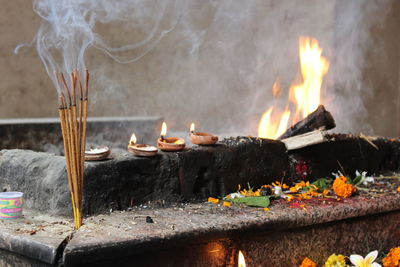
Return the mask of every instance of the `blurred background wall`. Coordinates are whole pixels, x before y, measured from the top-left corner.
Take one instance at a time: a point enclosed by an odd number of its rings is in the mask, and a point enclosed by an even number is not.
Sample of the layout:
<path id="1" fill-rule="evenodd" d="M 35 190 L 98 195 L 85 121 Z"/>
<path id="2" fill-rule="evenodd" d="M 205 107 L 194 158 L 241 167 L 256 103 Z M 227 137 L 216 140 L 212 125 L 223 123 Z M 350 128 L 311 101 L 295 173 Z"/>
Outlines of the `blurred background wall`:
<path id="1" fill-rule="evenodd" d="M 160 115 L 167 121 L 170 129 L 185 130 L 193 120 L 202 130 L 257 135 L 257 121 L 272 103 L 272 84 L 278 80 L 284 90 L 283 101 L 290 85 L 301 81 L 299 68 L 298 39 L 301 35 L 315 37 L 323 49 L 323 54 L 330 62 L 329 72 L 324 82 L 323 102 L 336 118 L 338 131 L 393 136 L 397 136 L 398 121 L 397 117 L 399 69 L 400 11 L 400 2 L 395 0 L 370 1 L 322 0 L 260 0 L 242 1 L 212 0 L 198 1 L 192 0 L 182 4 L 165 16 L 165 27 L 177 22 L 174 29 L 159 40 L 127 56 L 141 56 L 135 62 L 128 64 L 119 64 L 101 51 L 92 48 L 87 55 L 87 63 L 92 79 L 90 116 L 115 116 Z M 0 0 L 1 41 L 0 46 L 0 118 L 57 117 L 57 95 L 53 85 L 47 75 L 34 47 L 21 49 L 17 56 L 12 52 L 19 43 L 32 41 L 41 22 L 39 17 L 32 11 L 32 2 L 24 0 Z M 150 14 L 146 26 L 126 29 L 123 25 L 98 25 L 98 31 L 102 33 L 111 45 L 139 42 L 146 37 L 146 32 L 153 27 L 153 20 Z"/>

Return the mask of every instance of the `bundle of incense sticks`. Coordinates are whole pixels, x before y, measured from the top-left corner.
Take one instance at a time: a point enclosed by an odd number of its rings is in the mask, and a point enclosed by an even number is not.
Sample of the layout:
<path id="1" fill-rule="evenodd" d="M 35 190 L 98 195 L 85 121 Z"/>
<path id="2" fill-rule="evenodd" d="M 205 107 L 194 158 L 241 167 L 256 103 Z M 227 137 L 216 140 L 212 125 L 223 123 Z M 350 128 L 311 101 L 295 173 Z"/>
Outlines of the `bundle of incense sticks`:
<path id="1" fill-rule="evenodd" d="M 85 151 L 86 141 L 86 131 L 88 108 L 88 92 L 89 72 L 85 71 L 85 82 L 83 86 L 79 77 L 78 73 L 75 69 L 70 76 L 71 81 L 69 87 L 62 72 L 57 74 L 58 80 L 61 84 L 63 88 L 59 96 L 59 113 L 63 138 L 69 188 L 71 195 L 75 226 L 78 230 L 82 224 L 82 219 L 81 214 L 82 208 L 83 188 Z M 77 105 L 77 87 L 79 87 L 80 97 L 79 103 Z"/>

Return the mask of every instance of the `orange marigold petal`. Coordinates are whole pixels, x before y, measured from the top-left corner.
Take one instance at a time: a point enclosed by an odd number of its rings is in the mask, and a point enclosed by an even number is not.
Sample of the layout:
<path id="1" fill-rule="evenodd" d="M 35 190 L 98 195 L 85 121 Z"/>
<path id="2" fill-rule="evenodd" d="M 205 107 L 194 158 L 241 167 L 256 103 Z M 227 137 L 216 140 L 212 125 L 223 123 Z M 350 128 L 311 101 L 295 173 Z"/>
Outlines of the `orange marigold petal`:
<path id="1" fill-rule="evenodd" d="M 219 203 L 219 199 L 213 198 L 214 197 L 209 197 L 208 200 L 208 202 L 215 203 L 213 204 L 218 204 Z"/>
<path id="2" fill-rule="evenodd" d="M 227 201 L 224 201 L 223 204 L 224 207 L 230 207 L 231 205 L 231 203 Z"/>
<path id="3" fill-rule="evenodd" d="M 317 267 L 316 263 L 312 261 L 312 260 L 307 257 L 302 261 L 302 262 L 300 266 L 298 267 Z"/>

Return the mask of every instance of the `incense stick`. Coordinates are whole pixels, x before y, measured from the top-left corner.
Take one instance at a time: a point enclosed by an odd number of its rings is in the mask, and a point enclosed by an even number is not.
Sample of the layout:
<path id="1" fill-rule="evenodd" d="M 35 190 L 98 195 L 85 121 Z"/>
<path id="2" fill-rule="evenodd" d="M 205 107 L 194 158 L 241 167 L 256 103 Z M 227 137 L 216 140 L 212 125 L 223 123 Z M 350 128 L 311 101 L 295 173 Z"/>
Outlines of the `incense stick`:
<path id="1" fill-rule="evenodd" d="M 57 74 L 59 82 L 63 85 L 64 90 L 60 92 L 60 96 L 59 113 L 64 146 L 68 181 L 70 191 L 74 217 L 75 227 L 78 230 L 82 224 L 82 219 L 81 215 L 83 195 L 84 161 L 85 153 L 87 116 L 88 112 L 88 84 L 89 74 L 86 70 L 85 77 L 85 86 L 83 91 L 81 82 L 78 73 L 75 69 L 70 75 L 71 81 L 70 87 L 69 88 L 62 73 Z M 77 113 L 77 96 L 76 87 L 78 84 L 80 91 L 80 99 Z"/>

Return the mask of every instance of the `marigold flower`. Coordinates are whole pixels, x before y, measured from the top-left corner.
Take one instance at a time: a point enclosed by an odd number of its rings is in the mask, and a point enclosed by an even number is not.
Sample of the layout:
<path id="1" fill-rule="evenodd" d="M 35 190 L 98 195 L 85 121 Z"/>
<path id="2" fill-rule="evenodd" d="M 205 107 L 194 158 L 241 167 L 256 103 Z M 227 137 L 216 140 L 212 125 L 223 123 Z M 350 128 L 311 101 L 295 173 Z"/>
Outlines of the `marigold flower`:
<path id="1" fill-rule="evenodd" d="M 336 178 L 332 186 L 334 191 L 336 195 L 340 197 L 347 198 L 351 196 L 356 192 L 356 188 L 352 185 L 347 183 L 347 178 L 343 176 L 339 176 L 341 177 Z"/>
<path id="2" fill-rule="evenodd" d="M 269 211 L 271 209 L 267 208 L 263 208 L 264 211 Z"/>
<path id="3" fill-rule="evenodd" d="M 219 199 L 213 198 L 214 197 L 209 197 L 208 200 L 208 202 L 215 203 L 213 204 L 218 204 L 219 203 Z"/>
<path id="4" fill-rule="evenodd" d="M 325 263 L 324 267 L 346 267 L 345 256 L 344 256 L 340 254 L 336 255 L 337 254 L 334 254 L 330 255 Z"/>
<path id="5" fill-rule="evenodd" d="M 317 267 L 316 263 L 312 261 L 312 260 L 307 257 L 302 261 L 302 262 L 300 266 L 298 267 Z"/>
<path id="6" fill-rule="evenodd" d="M 397 189 L 398 192 L 400 192 L 400 185 Z"/>
<path id="7" fill-rule="evenodd" d="M 382 262 L 384 267 L 400 267 L 400 247 L 395 247 L 397 248 L 392 248 L 385 258 L 383 258 Z"/>
<path id="8" fill-rule="evenodd" d="M 230 207 L 231 205 L 231 203 L 227 201 L 224 201 L 223 204 L 224 207 Z"/>

